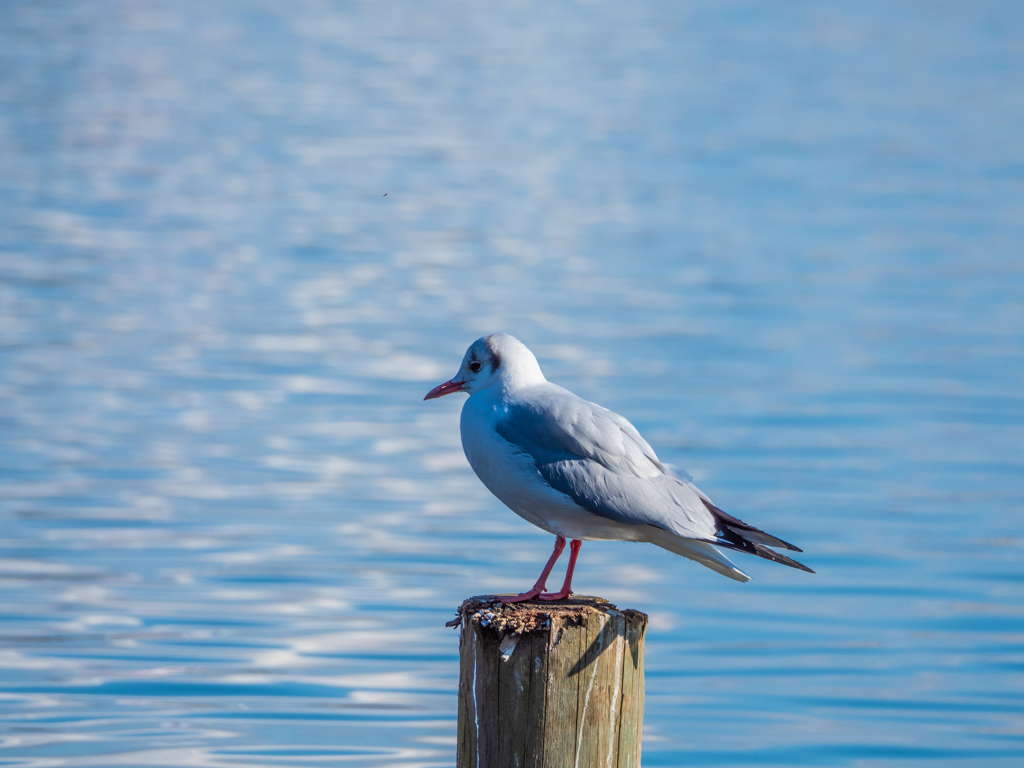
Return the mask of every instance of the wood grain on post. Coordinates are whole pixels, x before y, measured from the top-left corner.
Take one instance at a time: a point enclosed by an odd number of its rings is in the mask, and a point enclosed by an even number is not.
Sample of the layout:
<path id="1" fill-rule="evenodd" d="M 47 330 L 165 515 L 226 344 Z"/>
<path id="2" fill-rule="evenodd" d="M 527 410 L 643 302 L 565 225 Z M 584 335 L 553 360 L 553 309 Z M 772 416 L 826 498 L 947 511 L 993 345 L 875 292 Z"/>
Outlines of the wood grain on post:
<path id="1" fill-rule="evenodd" d="M 457 768 L 576 768 L 583 767 L 638 768 L 640 762 L 644 695 L 643 652 L 647 615 L 633 610 L 620 610 L 599 597 L 574 597 L 563 601 L 502 604 L 491 595 L 465 600 L 451 626 L 461 628 Z"/>

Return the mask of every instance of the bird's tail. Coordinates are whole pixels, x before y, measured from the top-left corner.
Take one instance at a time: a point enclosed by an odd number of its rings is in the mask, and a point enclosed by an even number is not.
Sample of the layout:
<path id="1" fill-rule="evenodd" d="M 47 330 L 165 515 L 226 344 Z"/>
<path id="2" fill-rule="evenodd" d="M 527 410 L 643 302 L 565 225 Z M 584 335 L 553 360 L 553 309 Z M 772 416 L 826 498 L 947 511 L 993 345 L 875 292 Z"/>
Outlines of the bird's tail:
<path id="1" fill-rule="evenodd" d="M 740 582 L 748 582 L 751 578 L 736 567 L 727 556 L 710 543 L 680 536 L 660 528 L 648 526 L 648 541 L 667 550 L 696 561 L 709 568 L 723 575 Z"/>

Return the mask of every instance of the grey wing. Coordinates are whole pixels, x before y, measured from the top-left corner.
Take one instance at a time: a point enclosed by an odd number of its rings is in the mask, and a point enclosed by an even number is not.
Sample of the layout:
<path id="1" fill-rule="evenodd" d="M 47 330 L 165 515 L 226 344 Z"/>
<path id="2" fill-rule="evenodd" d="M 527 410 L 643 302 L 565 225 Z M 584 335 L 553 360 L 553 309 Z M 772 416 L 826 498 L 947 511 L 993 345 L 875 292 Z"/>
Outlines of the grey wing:
<path id="1" fill-rule="evenodd" d="M 550 486 L 573 499 L 577 505 L 597 515 L 628 525 L 652 525 L 684 537 L 713 541 L 716 537 L 715 519 L 703 502 L 699 491 L 687 481 L 677 477 L 658 459 L 653 450 L 625 418 L 549 384 L 544 392 L 532 394 L 529 399 L 509 404 L 506 417 L 496 425 L 499 435 L 532 460 L 541 476 Z"/>

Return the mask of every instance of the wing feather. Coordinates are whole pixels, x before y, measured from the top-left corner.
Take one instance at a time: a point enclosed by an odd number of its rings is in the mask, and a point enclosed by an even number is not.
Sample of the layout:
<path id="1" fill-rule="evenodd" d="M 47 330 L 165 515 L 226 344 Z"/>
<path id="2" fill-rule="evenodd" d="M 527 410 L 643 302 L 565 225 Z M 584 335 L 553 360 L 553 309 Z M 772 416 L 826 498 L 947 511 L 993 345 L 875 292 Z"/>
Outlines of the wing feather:
<path id="1" fill-rule="evenodd" d="M 799 548 L 723 512 L 686 477 L 678 476 L 671 468 L 659 461 L 653 449 L 625 418 L 549 383 L 530 391 L 530 397 L 506 403 L 504 417 L 496 423 L 497 434 L 530 459 L 545 482 L 589 512 L 624 525 L 653 527 L 649 541 L 697 560 L 739 581 L 748 578 L 721 553 L 716 555 L 708 545 L 744 552 L 813 573 L 808 567 L 768 548 L 775 547 L 801 552 Z"/>
<path id="2" fill-rule="evenodd" d="M 628 525 L 651 525 L 688 538 L 709 540 L 716 536 L 715 520 L 692 485 L 676 477 L 658 460 L 654 451 L 625 418 L 549 384 L 551 392 L 507 404 L 506 416 L 495 425 L 499 435 L 533 460 L 539 473 L 550 486 L 572 498 L 579 506 L 597 515 Z"/>

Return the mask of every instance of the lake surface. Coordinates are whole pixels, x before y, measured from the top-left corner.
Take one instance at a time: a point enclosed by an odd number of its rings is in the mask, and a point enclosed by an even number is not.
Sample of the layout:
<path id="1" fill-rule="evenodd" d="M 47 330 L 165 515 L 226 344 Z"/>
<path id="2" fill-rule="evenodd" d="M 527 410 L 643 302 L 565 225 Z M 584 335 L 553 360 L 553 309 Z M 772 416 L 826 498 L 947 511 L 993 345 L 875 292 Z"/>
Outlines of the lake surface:
<path id="1" fill-rule="evenodd" d="M 6 3 L 0 43 L 0 766 L 57 766 L 452 766 L 455 749 L 457 634 L 443 626 L 465 596 L 530 587 L 550 551 L 551 538 L 505 510 L 475 478 L 460 451 L 457 396 L 423 403 L 425 391 L 454 375 L 466 346 L 485 331 L 509 330 L 535 350 L 548 378 L 627 416 L 667 461 L 687 469 L 722 508 L 801 546 L 814 575 L 737 557 L 754 580 L 744 586 L 648 545 L 585 543 L 573 586 L 649 614 L 644 766 L 1024 766 L 1024 7 L 1019 3 L 719 3 L 122 2 Z"/>

